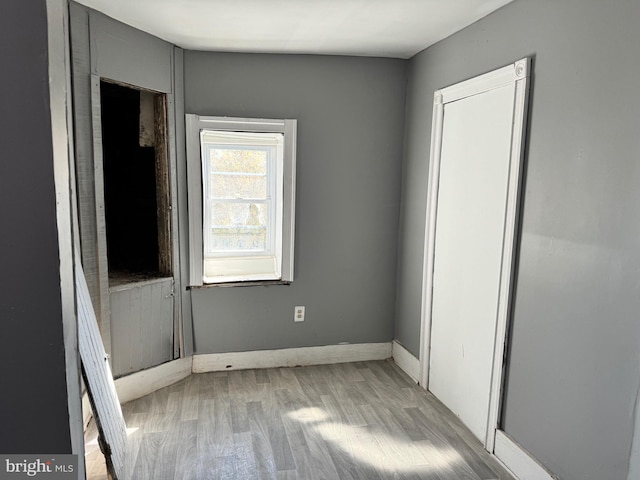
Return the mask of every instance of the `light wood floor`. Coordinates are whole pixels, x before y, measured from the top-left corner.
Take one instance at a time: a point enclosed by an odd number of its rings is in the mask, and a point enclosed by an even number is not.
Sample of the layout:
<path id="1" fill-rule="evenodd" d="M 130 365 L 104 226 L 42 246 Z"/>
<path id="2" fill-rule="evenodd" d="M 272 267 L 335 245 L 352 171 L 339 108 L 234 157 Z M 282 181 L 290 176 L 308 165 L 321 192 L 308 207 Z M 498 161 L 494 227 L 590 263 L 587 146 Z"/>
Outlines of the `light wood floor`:
<path id="1" fill-rule="evenodd" d="M 414 384 L 391 360 L 320 366 L 222 372 L 192 375 L 183 381 L 122 406 L 130 436 L 130 453 L 134 467 L 133 480 L 163 480 L 168 479 L 216 480 L 220 479 L 335 480 L 417 479 L 440 480 L 512 480 L 511 476 L 484 451 L 479 441 L 435 397 Z M 94 428 L 87 431 L 87 479 L 106 480 L 103 457 L 97 447 Z"/>

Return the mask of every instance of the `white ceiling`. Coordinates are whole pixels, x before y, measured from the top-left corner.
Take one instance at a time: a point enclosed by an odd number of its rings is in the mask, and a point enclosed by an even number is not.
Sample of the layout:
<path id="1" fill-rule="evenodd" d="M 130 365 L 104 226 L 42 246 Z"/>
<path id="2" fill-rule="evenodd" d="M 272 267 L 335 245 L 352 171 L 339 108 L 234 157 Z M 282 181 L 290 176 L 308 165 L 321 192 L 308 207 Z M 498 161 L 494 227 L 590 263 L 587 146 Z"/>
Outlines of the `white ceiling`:
<path id="1" fill-rule="evenodd" d="M 77 0 L 82 3 L 118 20 L 159 37 L 185 49 L 240 52 L 295 53 L 347 55 L 408 58 L 434 43 L 476 21 L 513 0 Z"/>

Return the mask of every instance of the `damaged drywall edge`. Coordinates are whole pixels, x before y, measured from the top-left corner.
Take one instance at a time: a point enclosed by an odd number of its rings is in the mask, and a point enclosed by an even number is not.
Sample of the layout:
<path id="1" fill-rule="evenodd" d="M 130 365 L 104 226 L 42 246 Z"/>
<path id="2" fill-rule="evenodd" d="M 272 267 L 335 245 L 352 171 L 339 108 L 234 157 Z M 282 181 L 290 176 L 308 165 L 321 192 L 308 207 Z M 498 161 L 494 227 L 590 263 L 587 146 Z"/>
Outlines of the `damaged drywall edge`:
<path id="1" fill-rule="evenodd" d="M 634 429 L 629 458 L 629 468 L 627 478 L 628 480 L 632 480 L 640 478 L 640 414 L 639 416 L 640 408 L 640 382 L 639 380 L 637 389 L 636 400 L 632 419 L 634 423 Z"/>

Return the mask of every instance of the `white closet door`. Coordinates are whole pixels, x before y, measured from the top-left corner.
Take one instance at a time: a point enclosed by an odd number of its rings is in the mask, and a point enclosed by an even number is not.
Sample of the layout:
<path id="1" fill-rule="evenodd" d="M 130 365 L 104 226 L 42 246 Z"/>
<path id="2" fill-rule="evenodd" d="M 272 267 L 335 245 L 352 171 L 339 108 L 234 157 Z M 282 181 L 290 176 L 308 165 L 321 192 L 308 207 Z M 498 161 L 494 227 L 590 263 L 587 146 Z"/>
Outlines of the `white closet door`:
<path id="1" fill-rule="evenodd" d="M 486 439 L 490 399 L 505 227 L 512 139 L 513 109 L 515 86 L 511 84 L 445 104 L 444 109 L 435 230 L 435 246 L 433 262 L 433 291 L 432 296 L 429 389 L 466 424 L 480 440 Z"/>

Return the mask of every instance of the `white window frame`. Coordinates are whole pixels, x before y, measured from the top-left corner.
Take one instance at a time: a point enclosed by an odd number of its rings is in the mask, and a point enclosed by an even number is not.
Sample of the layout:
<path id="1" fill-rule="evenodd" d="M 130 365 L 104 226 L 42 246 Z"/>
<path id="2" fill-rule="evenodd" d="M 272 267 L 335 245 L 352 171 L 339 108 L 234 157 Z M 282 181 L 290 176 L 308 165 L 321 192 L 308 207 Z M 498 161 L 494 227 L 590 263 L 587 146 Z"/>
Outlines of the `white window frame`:
<path id="1" fill-rule="evenodd" d="M 188 189 L 190 266 L 189 285 L 194 287 L 241 282 L 279 281 L 286 283 L 293 282 L 295 221 L 295 180 L 297 120 L 260 119 L 206 116 L 186 114 L 187 185 Z M 213 256 L 209 255 L 209 262 L 216 261 L 223 269 L 227 261 L 233 263 L 235 269 L 245 261 L 247 265 L 234 274 L 211 275 L 206 273 L 203 232 L 205 204 L 203 189 L 203 172 L 201 132 L 206 131 L 249 133 L 278 133 L 284 135 L 282 164 L 276 167 L 276 200 L 281 206 L 278 210 L 276 225 L 277 232 L 275 240 L 272 244 L 274 255 L 253 255 L 245 253 Z M 269 263 L 273 264 L 275 258 L 275 268 L 265 268 Z M 270 269 L 270 273 L 263 272 Z"/>

